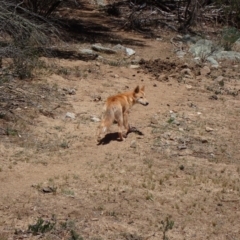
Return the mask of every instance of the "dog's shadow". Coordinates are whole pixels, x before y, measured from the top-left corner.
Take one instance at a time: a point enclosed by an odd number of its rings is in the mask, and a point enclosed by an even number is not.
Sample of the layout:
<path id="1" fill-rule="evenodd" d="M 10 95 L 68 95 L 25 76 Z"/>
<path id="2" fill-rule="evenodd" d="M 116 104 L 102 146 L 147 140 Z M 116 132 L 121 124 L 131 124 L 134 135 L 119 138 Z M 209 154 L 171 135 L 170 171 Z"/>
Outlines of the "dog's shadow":
<path id="1" fill-rule="evenodd" d="M 104 145 L 108 144 L 112 141 L 122 141 L 119 138 L 119 136 L 117 132 L 113 133 L 109 133 L 105 135 L 105 137 L 100 140 L 97 145 Z M 134 127 L 131 127 L 127 134 L 128 137 L 128 134 L 132 133 L 136 133 L 135 134 L 143 136 L 144 135 L 141 131 Z"/>

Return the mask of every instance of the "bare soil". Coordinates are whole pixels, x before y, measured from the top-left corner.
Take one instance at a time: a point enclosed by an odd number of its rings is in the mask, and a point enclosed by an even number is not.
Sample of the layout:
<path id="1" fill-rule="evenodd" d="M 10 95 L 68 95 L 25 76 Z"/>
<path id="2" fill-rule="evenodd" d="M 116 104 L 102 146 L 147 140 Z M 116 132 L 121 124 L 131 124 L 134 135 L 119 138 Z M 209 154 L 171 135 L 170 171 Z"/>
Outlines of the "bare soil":
<path id="1" fill-rule="evenodd" d="M 95 28 L 94 42 L 100 42 L 105 46 L 112 46 L 117 43 L 133 48 L 137 53 L 129 59 L 120 55 L 107 55 L 101 54 L 106 61 L 98 60 L 88 61 L 42 58 L 43 63 L 32 80 L 24 81 L 16 79 L 1 85 L 0 104 L 0 157 L 0 239 L 92 239 L 155 240 L 164 239 L 164 232 L 169 239 L 209 239 L 213 240 L 228 239 L 240 239 L 240 136 L 239 132 L 240 102 L 239 92 L 240 88 L 240 64 L 236 62 L 222 62 L 220 68 L 211 70 L 207 76 L 200 75 L 203 65 L 196 65 L 190 56 L 179 60 L 170 39 L 177 34 L 164 29 L 161 30 L 162 40 L 148 39 L 138 33 L 113 30 L 110 19 L 90 9 L 83 12 L 81 21 L 104 26 L 107 32 Z M 113 124 L 103 144 L 97 145 L 96 130 L 99 123 L 92 120 L 92 117 L 100 117 L 104 100 L 110 95 L 132 89 L 137 85 L 145 85 L 149 106 L 135 105 L 130 114 L 130 123 L 139 130 L 135 133 L 130 133 L 125 141 L 119 142 L 116 137 L 117 126 Z M 89 42 L 83 42 L 84 36 L 88 39 L 92 36 L 88 31 L 79 35 L 79 42 L 71 43 L 76 47 L 84 48 L 90 46 Z M 142 59 L 137 69 L 128 67 L 136 57 Z M 67 112 L 76 114 L 74 120 L 65 116 Z M 61 14 L 67 14 L 67 10 L 62 10 Z M 218 82 L 218 76 L 224 77 Z"/>

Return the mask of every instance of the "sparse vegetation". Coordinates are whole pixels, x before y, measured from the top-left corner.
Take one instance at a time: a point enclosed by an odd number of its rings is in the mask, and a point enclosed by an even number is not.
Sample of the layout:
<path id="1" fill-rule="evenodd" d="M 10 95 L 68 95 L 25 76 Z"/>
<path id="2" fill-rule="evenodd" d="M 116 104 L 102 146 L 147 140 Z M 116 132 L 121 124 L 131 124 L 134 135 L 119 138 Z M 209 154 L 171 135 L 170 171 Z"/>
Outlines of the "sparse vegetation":
<path id="1" fill-rule="evenodd" d="M 235 42 L 240 38 L 240 32 L 237 28 L 233 27 L 227 27 L 223 28 L 221 39 L 221 44 L 224 48 L 227 52 L 228 51 L 232 50 L 232 47 Z"/>
<path id="2" fill-rule="evenodd" d="M 28 230 L 29 231 L 34 235 L 43 234 L 48 232 L 52 230 L 54 227 L 56 223 L 54 222 L 45 221 L 41 218 L 39 218 L 36 223 L 37 224 L 29 225 Z"/>
<path id="3" fill-rule="evenodd" d="M 163 240 L 169 240 L 169 238 L 167 236 L 167 232 L 172 229 L 174 225 L 174 221 L 170 219 L 172 218 L 169 216 L 163 221 L 161 221 L 162 227 L 161 229 L 163 233 Z"/>
<path id="4" fill-rule="evenodd" d="M 51 39 L 49 34 L 58 33 L 51 22 L 39 14 L 43 13 L 42 9 L 39 11 L 35 8 L 43 5 L 32 1 L 23 2 L 15 0 L 7 1 L 3 0 L 0 4 L 0 26 L 4 37 L 0 49 L 1 56 L 12 59 L 8 67 L 12 69 L 11 73 L 18 76 L 20 79 L 31 78 L 33 71 L 37 66 L 39 57 L 46 48 Z M 44 1 L 46 5 L 43 6 L 46 8 L 49 7 L 48 14 L 42 14 L 47 16 L 57 8 L 52 8 L 52 7 L 49 1 Z M 60 1 L 51 1 L 55 3 Z"/>
<path id="5" fill-rule="evenodd" d="M 22 239 L 39 238 L 45 240 L 54 239 L 75 240 L 88 239 L 92 240 L 109 239 L 129 240 L 158 239 L 213 239 L 220 238 L 238 239 L 240 217 L 238 213 L 240 196 L 239 137 L 239 61 L 222 61 L 219 68 L 214 68 L 207 62 L 196 64 L 188 53 L 179 61 L 171 40 L 177 34 L 157 24 L 153 28 L 150 22 L 149 27 L 154 34 L 161 34 L 161 38 L 151 34 L 120 31 L 112 31 L 114 26 L 123 24 L 124 18 L 132 8 L 141 7 L 134 16 L 140 21 L 148 12 L 148 18 L 159 16 L 160 10 L 169 16 L 174 10 L 171 5 L 168 10 L 151 8 L 139 1 L 126 2 L 115 7 L 120 9 L 120 18 L 114 15 L 111 19 L 102 12 L 104 7 L 97 9 L 86 0 L 83 4 L 79 1 L 63 2 L 63 7 L 48 17 L 56 18 L 61 27 L 61 31 L 66 31 L 65 40 L 69 49 L 73 44 L 76 49 L 90 48 L 92 42 L 99 42 L 103 45 L 112 46 L 119 43 L 135 50 L 135 55 L 127 57 L 125 53 L 119 53 L 108 58 L 104 53 L 96 59 L 85 61 L 73 59 L 43 57 L 36 63 L 39 52 L 34 52 L 34 59 L 27 55 L 27 59 L 39 68 L 32 71 L 32 79 L 18 80 L 18 76 L 9 68 L 9 64 L 14 64 L 12 58 L 3 56 L 0 71 L 0 181 L 0 239 Z M 146 84 L 146 96 L 150 103 L 150 107 L 142 108 L 137 106 L 130 112 L 130 123 L 131 129 L 125 141 L 117 142 L 118 127 L 114 124 L 106 135 L 106 143 L 98 146 L 95 141 L 95 132 L 100 119 L 102 108 L 107 97 L 118 92 L 127 91 L 139 83 Z M 221 36 L 213 23 L 206 21 L 202 29 L 209 38 Z M 188 35 L 181 33 L 179 42 L 183 42 L 181 50 L 187 52 L 188 46 L 183 40 Z M 209 68 L 210 72 L 202 77 L 201 71 L 204 66 Z M 46 16 L 47 11 L 44 6 L 38 6 L 44 8 L 36 11 Z M 24 1 L 20 6 L 27 3 L 33 5 L 39 1 Z M 13 38 L 3 35 L 4 39 L 13 42 Z M 75 118 L 66 117 L 67 113 L 74 113 Z M 60 23 L 63 18 L 67 26 Z M 230 36 L 226 41 L 233 42 Z M 187 2 L 180 2 L 181 7 Z M 184 21 L 189 18 L 188 12 Z M 37 42 L 30 46 L 35 47 Z"/>

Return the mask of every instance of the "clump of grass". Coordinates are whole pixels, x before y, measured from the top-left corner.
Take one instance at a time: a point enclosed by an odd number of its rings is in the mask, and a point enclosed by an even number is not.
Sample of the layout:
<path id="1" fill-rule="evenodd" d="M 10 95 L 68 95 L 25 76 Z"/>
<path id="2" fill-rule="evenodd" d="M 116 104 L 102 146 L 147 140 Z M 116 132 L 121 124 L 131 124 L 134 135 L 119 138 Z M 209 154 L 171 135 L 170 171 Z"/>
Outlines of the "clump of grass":
<path id="1" fill-rule="evenodd" d="M 6 129 L 6 134 L 9 136 L 14 136 L 18 135 L 18 131 L 15 129 L 8 127 Z"/>
<path id="2" fill-rule="evenodd" d="M 83 239 L 75 230 L 71 230 L 70 232 L 70 236 L 69 240 L 83 240 Z"/>
<path id="3" fill-rule="evenodd" d="M 148 166 L 148 168 L 152 168 L 153 164 L 153 159 L 151 159 L 147 158 L 146 160 L 145 158 L 143 162 Z"/>
<path id="4" fill-rule="evenodd" d="M 166 219 L 161 221 L 162 226 L 161 229 L 163 232 L 163 240 L 169 240 L 169 239 L 166 234 L 168 231 L 172 229 L 174 225 L 174 221 L 170 219 L 172 218 L 169 216 L 167 216 Z"/>
<path id="5" fill-rule="evenodd" d="M 40 217 L 37 221 L 37 223 L 32 225 L 29 225 L 28 230 L 34 235 L 42 234 L 50 231 L 53 229 L 56 223 L 57 222 L 53 222 L 45 221 L 41 218 Z"/>
<path id="6" fill-rule="evenodd" d="M 65 149 L 69 148 L 69 144 L 65 139 L 60 145 L 61 148 Z"/>
<path id="7" fill-rule="evenodd" d="M 70 196 L 74 196 L 75 195 L 74 191 L 73 191 L 69 189 L 62 189 L 62 193 L 65 195 Z"/>
<path id="8" fill-rule="evenodd" d="M 167 122 L 170 124 L 174 122 L 175 120 L 175 118 L 174 117 L 170 117 Z"/>
<path id="9" fill-rule="evenodd" d="M 80 66 L 76 66 L 74 69 L 74 75 L 77 77 L 81 77 L 82 75 L 82 73 L 79 67 Z"/>
<path id="10" fill-rule="evenodd" d="M 152 193 L 148 192 L 147 191 L 146 200 L 150 200 L 153 201 L 153 197 Z"/>
<path id="11" fill-rule="evenodd" d="M 69 73 L 71 73 L 69 69 L 64 67 L 62 67 L 58 69 L 57 72 L 58 75 L 61 75 L 66 76 L 71 74 Z"/>

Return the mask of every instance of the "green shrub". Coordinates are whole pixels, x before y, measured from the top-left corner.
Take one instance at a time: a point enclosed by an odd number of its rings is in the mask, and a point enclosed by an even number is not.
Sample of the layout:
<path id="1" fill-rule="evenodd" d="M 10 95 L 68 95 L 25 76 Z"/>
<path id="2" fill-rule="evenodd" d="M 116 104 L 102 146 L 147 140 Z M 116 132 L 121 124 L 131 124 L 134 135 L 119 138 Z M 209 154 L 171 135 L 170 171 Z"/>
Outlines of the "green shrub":
<path id="1" fill-rule="evenodd" d="M 221 44 L 224 48 L 227 51 L 231 50 L 233 45 L 240 37 L 240 32 L 237 28 L 233 27 L 227 27 L 225 28 L 224 28 L 222 33 L 221 40 Z"/>

